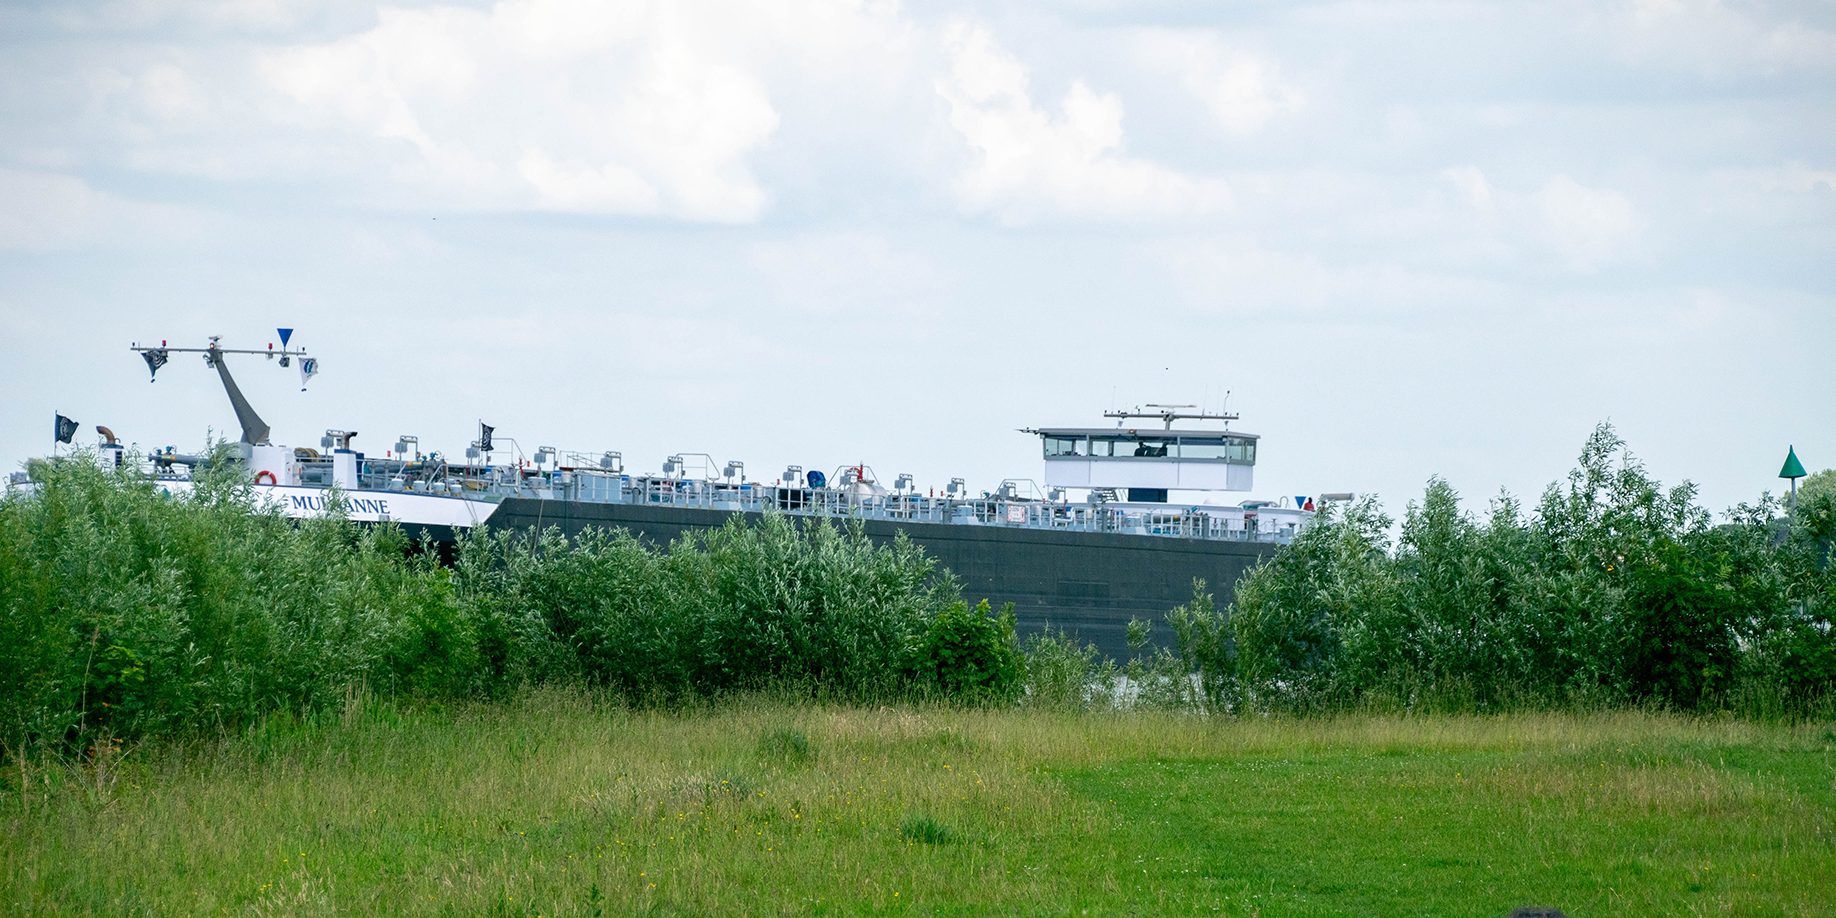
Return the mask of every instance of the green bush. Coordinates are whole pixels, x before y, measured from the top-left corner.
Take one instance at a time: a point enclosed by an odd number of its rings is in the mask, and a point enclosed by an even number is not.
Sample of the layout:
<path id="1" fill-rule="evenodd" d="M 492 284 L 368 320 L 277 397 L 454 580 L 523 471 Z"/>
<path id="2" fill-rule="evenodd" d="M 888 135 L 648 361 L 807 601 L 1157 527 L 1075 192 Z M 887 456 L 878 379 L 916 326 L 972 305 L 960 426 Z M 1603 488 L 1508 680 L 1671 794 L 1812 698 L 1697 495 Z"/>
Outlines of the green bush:
<path id="1" fill-rule="evenodd" d="M 1387 670 L 1396 640 L 1394 631 L 1395 587 L 1386 554 L 1390 520 L 1369 497 L 1345 508 L 1329 507 L 1293 541 L 1245 575 L 1238 585 L 1233 620 L 1238 649 L 1238 667 L 1247 693 L 1261 705 L 1298 710 L 1331 703 Z"/>
<path id="2" fill-rule="evenodd" d="M 188 494 L 168 496 L 132 467 L 101 469 L 84 454 L 34 466 L 38 492 L 0 501 L 0 741 L 12 747 L 49 742 L 85 743 L 102 732 L 128 737 L 238 724 L 274 710 L 315 710 L 338 704 L 354 686 L 392 693 L 441 695 L 473 691 L 479 678 L 477 635 L 443 573 L 426 557 L 411 557 L 399 529 L 389 526 L 361 528 L 336 517 L 295 524 L 272 510 L 258 511 L 227 450 L 218 448 Z"/>
<path id="3" fill-rule="evenodd" d="M 1487 710 L 1505 707 L 1653 703 L 1690 711 L 1755 700 L 1770 710 L 1807 710 L 1836 690 L 1836 641 L 1830 625 L 1835 604 L 1827 548 L 1836 529 L 1836 491 L 1805 501 L 1788 529 L 1770 499 L 1734 508 L 1718 526 L 1696 505 L 1693 485 L 1665 489 L 1649 476 L 1608 425 L 1592 434 L 1573 473 L 1545 492 L 1534 513 L 1525 516 L 1508 494 L 1497 499 L 1484 522 L 1465 514 L 1448 483 L 1433 478 L 1420 504 L 1410 503 L 1395 550 L 1387 548 L 1389 522 L 1369 500 L 1322 513 L 1310 528 L 1239 582 L 1234 620 L 1242 679 L 1256 704 L 1294 709 L 1389 700 L 1408 706 Z"/>
<path id="4" fill-rule="evenodd" d="M 808 736 L 801 730 L 790 728 L 779 728 L 768 732 L 761 736 L 758 746 L 760 757 L 773 764 L 794 767 L 804 767 L 812 761 L 813 753 Z"/>
<path id="5" fill-rule="evenodd" d="M 1179 671 L 1192 677 L 1180 680 L 1185 693 L 1182 706 L 1205 713 L 1222 714 L 1234 710 L 1240 703 L 1237 645 L 1229 608 L 1219 609 L 1204 580 L 1198 579 L 1192 583 L 1192 599 L 1167 613 L 1166 620 L 1174 634 Z"/>
<path id="6" fill-rule="evenodd" d="M 168 497 L 133 467 L 103 470 L 82 456 L 35 466 L 37 493 L 0 500 L 0 742 L 7 750 L 56 741 L 80 746 L 100 734 L 133 737 L 243 724 L 270 713 L 335 709 L 353 696 L 439 698 L 503 694 L 523 684 L 577 680 L 606 686 L 633 700 L 666 700 L 788 685 L 855 700 L 891 700 L 913 689 L 909 648 L 932 639 L 939 652 L 968 654 L 949 627 L 932 627 L 958 597 L 954 580 L 907 540 L 877 546 L 855 526 L 801 525 L 776 514 L 751 527 L 739 522 L 656 549 L 622 532 L 587 531 L 571 541 L 554 532 L 476 532 L 461 537 L 451 569 L 439 566 L 434 552 L 416 552 L 395 525 L 358 526 L 336 514 L 301 522 L 258 509 L 228 450 L 218 449 L 188 495 Z M 947 677 L 979 697 L 996 697 L 1016 680 L 1011 648 L 1007 659 L 962 657 L 987 671 Z"/>
<path id="7" fill-rule="evenodd" d="M 955 579 L 902 535 L 886 546 L 870 541 L 857 521 L 841 528 L 824 521 L 797 521 L 783 514 L 769 514 L 755 526 L 734 521 L 697 539 L 707 561 L 705 585 L 711 592 L 703 635 L 701 663 L 706 683 L 717 688 L 750 688 L 774 683 L 803 684 L 846 698 L 885 698 L 904 690 L 899 680 L 905 649 L 960 596 Z"/>
<path id="8" fill-rule="evenodd" d="M 1736 592 L 1725 579 L 1713 575 L 1682 543 L 1664 539 L 1655 545 L 1647 562 L 1628 569 L 1628 609 L 1624 677 L 1635 698 L 1652 698 L 1682 710 L 1702 707 L 1721 697 L 1734 674 L 1737 660 L 1736 627 L 1742 611 Z"/>
<path id="9" fill-rule="evenodd" d="M 791 685 L 855 700 L 885 699 L 904 691 L 906 649 L 956 596 L 956 582 L 906 539 L 878 546 L 861 529 L 770 514 L 754 525 L 735 517 L 723 528 L 685 537 L 664 549 L 653 548 L 627 533 L 587 529 L 570 542 L 553 529 L 543 533 L 485 533 L 462 536 L 455 573 L 461 597 L 477 606 L 488 637 L 482 642 L 493 670 L 512 680 L 539 681 L 567 676 L 610 687 L 631 698 L 664 700 Z"/>
<path id="10" fill-rule="evenodd" d="M 906 817 L 900 824 L 900 836 L 911 843 L 933 845 L 946 845 L 955 843 L 960 835 L 949 826 L 928 815 L 917 814 Z"/>
<path id="11" fill-rule="evenodd" d="M 911 648 L 906 666 L 918 684 L 952 700 L 979 702 L 1011 699 L 1021 689 L 1022 663 L 1016 640 L 1013 607 L 1006 604 L 996 616 L 985 599 L 972 609 L 964 602 L 953 602 L 936 615 Z"/>
<path id="12" fill-rule="evenodd" d="M 1109 706 L 1113 701 L 1111 691 L 1118 674 L 1116 663 L 1108 658 L 1093 644 L 1080 644 L 1064 630 L 1048 628 L 1029 636 L 1021 645 L 1023 685 L 1019 700 L 1026 706 L 1055 710 L 1071 710 L 1094 706 Z"/>

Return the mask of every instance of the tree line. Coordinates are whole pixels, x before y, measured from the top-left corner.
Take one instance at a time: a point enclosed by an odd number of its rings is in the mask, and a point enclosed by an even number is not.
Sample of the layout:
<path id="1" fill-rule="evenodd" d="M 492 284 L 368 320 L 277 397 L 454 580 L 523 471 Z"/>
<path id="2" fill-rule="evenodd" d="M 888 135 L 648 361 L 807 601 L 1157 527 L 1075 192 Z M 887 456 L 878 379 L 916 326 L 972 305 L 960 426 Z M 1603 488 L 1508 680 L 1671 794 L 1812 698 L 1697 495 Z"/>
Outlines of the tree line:
<path id="1" fill-rule="evenodd" d="M 1836 473 L 1823 472 L 1788 519 L 1771 496 L 1736 506 L 1718 521 L 1697 504 L 1693 485 L 1663 488 L 1608 425 L 1592 434 L 1574 470 L 1528 510 L 1508 494 L 1495 498 L 1483 516 L 1467 512 L 1451 485 L 1436 478 L 1407 509 L 1393 545 L 1391 520 L 1373 500 L 1333 509 L 1237 586 L 1233 625 L 1235 674 L 1246 696 L 1263 705 L 1301 708 L 1369 702 L 1471 709 L 1649 704 L 1684 710 L 1730 708 L 1756 713 L 1827 709 L 1836 685 L 1836 571 L 1830 564 L 1836 522 Z"/>
<path id="2" fill-rule="evenodd" d="M 671 703 L 767 689 L 864 704 L 921 698 L 1050 706 L 1164 706 L 1221 715 L 1375 706 L 1473 711 L 1633 704 L 1769 715 L 1827 711 L 1836 691 L 1836 577 L 1829 560 L 1836 529 L 1836 487 L 1809 488 L 1789 521 L 1769 497 L 1712 520 L 1689 485 L 1663 489 L 1604 426 L 1589 440 L 1576 469 L 1529 510 L 1505 495 L 1476 517 L 1440 479 L 1406 509 L 1399 536 L 1374 499 L 1332 509 L 1236 584 L 1234 603 L 1218 606 L 1204 584 L 1159 623 L 1134 622 L 1135 659 L 1111 662 L 1063 632 L 1016 641 L 1012 615 L 963 602 L 956 580 L 906 540 L 877 545 L 854 527 L 773 515 L 653 546 L 617 530 L 564 539 L 556 532 L 480 531 L 462 536 L 449 563 L 414 547 L 396 525 L 361 526 L 334 515 L 302 521 L 251 508 L 251 488 L 226 461 L 201 474 L 188 497 L 166 497 L 141 473 L 75 460 L 34 465 L 35 489 L 0 500 L 0 743 L 8 750 L 85 746 L 104 736 L 160 736 L 236 727 L 273 713 L 334 710 L 357 694 L 415 699 L 492 698 L 534 683 L 586 684 L 640 703 Z M 1150 651 L 1148 634 L 1170 628 L 1170 647 Z"/>

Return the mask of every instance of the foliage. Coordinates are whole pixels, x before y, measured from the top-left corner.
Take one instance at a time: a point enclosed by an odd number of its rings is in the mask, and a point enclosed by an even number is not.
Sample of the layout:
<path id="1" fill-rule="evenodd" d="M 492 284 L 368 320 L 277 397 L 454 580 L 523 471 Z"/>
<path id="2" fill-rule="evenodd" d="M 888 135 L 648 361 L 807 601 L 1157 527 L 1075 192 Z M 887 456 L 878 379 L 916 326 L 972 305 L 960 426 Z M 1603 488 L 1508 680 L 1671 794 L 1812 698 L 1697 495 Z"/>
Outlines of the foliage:
<path id="1" fill-rule="evenodd" d="M 1051 710 L 1069 710 L 1110 705 L 1118 671 L 1115 662 L 1106 657 L 1094 644 L 1080 643 L 1067 631 L 1048 627 L 1039 632 L 1028 636 L 1021 646 L 1024 677 L 1024 691 L 1020 698 L 1021 704 L 1027 707 Z"/>
<path id="2" fill-rule="evenodd" d="M 295 525 L 272 510 L 252 512 L 249 489 L 234 472 L 228 451 L 218 448 L 189 494 L 169 496 L 132 469 L 100 469 L 84 455 L 36 466 L 37 492 L 0 501 L 0 741 L 13 748 L 51 741 L 82 745 L 103 734 L 134 736 L 240 722 L 259 712 L 323 708 L 338 702 L 354 686 L 410 695 L 467 693 L 475 687 L 479 643 L 443 572 L 426 555 L 410 555 L 400 530 L 388 526 L 363 529 L 335 516 Z"/>
<path id="3" fill-rule="evenodd" d="M 1735 590 L 1726 580 L 1713 576 L 1696 556 L 1676 540 L 1658 540 L 1645 563 L 1627 568 L 1629 586 L 1623 678 L 1637 698 L 1651 697 L 1681 709 L 1698 708 L 1720 696 L 1734 672 L 1737 651 L 1735 628 L 1742 610 Z"/>
<path id="4" fill-rule="evenodd" d="M 36 490 L 0 500 L 0 747 L 10 750 L 58 743 L 80 750 L 102 735 L 136 737 L 242 724 L 273 711 L 309 712 L 340 707 L 353 692 L 441 699 L 504 694 L 522 685 L 577 680 L 607 686 L 634 700 L 698 697 L 784 684 L 858 700 L 891 699 L 916 688 L 979 700 L 1006 696 L 1018 681 L 1009 617 L 1002 644 L 946 615 L 942 631 L 933 623 L 957 601 L 956 582 L 906 540 L 876 546 L 860 530 L 770 516 L 757 525 L 734 524 L 657 549 L 621 532 L 587 531 L 571 542 L 557 533 L 480 532 L 461 538 L 451 569 L 409 543 L 397 526 L 357 526 L 338 513 L 297 523 L 256 502 L 229 449 L 218 448 L 188 491 L 168 494 L 131 464 L 103 469 L 84 455 L 35 465 Z M 914 644 L 939 654 L 920 680 L 909 665 Z"/>
<path id="5" fill-rule="evenodd" d="M 1174 634 L 1173 648 L 1157 647 L 1144 657 L 1138 655 L 1122 668 L 1128 692 L 1111 703 L 1207 714 L 1229 714 L 1241 708 L 1235 637 L 1228 608 L 1220 610 L 1202 578 L 1194 581 L 1192 599 L 1169 611 L 1164 620 Z M 1147 647 L 1151 622 L 1136 620 L 1130 622 L 1129 634 L 1131 647 L 1137 650 Z"/>
<path id="6" fill-rule="evenodd" d="M 958 839 L 958 833 L 947 825 L 928 815 L 916 814 L 905 818 L 900 825 L 900 836 L 910 842 L 929 845 L 943 845 L 955 843 Z"/>
<path id="7" fill-rule="evenodd" d="M 360 527 L 336 514 L 299 523 L 259 508 L 229 449 L 216 449 L 188 492 L 170 495 L 130 465 L 103 469 L 84 454 L 31 466 L 36 490 L 0 499 L 0 750 L 95 750 L 126 739 L 244 725 L 278 711 L 307 716 L 347 706 L 352 697 L 448 699 L 506 696 L 529 684 L 585 682 L 637 702 L 703 699 L 767 688 L 877 704 L 919 695 L 976 703 L 1014 701 L 1032 708 L 1155 707 L 1214 714 L 1372 707 L 1457 710 L 1645 705 L 1797 717 L 1836 704 L 1836 491 L 1812 476 L 1788 520 L 1772 497 L 1734 508 L 1718 524 L 1696 505 L 1693 486 L 1661 487 L 1605 424 L 1590 437 L 1574 470 L 1528 511 L 1507 494 L 1475 517 L 1447 482 L 1435 478 L 1395 528 L 1374 499 L 1327 507 L 1312 525 L 1237 583 L 1234 604 L 1220 608 L 1204 583 L 1164 618 L 1174 644 L 1119 666 L 1061 631 L 1016 640 L 1012 610 L 962 603 L 956 581 L 906 539 L 876 544 L 860 528 L 769 515 L 654 546 L 621 531 L 476 532 L 462 537 L 447 568 L 390 525 Z M 1150 623 L 1131 623 L 1131 641 L 1146 647 Z"/>
<path id="8" fill-rule="evenodd" d="M 1383 669 L 1396 592 L 1385 557 L 1390 520 L 1373 499 L 1366 498 L 1342 509 L 1329 507 L 1289 545 L 1246 575 L 1237 586 L 1234 626 L 1238 644 L 1239 668 L 1247 693 L 1261 704 L 1298 709 L 1329 702 L 1343 691 L 1345 677 Z"/>
<path id="9" fill-rule="evenodd" d="M 803 730 L 787 727 L 781 727 L 766 732 L 760 739 L 758 747 L 761 758 L 775 764 L 799 767 L 808 765 L 812 759 L 813 753 L 808 736 Z"/>
<path id="10" fill-rule="evenodd" d="M 488 621 L 494 670 L 518 682 L 577 677 L 636 699 L 666 700 L 796 684 L 841 698 L 889 698 L 912 687 L 907 648 L 928 633 L 958 595 L 955 582 L 903 536 L 890 545 L 875 545 L 857 525 L 841 529 L 820 520 L 803 525 L 774 513 L 753 526 L 736 519 L 719 529 L 684 537 L 662 551 L 625 532 L 588 529 L 570 541 L 554 529 L 541 533 L 486 532 L 461 537 L 454 580 L 461 599 L 480 608 Z"/>
<path id="11" fill-rule="evenodd" d="M 972 609 L 962 600 L 948 605 L 930 621 L 929 626 L 913 647 L 906 663 L 916 682 L 947 698 L 980 701 L 1010 700 L 1021 686 L 1022 663 L 1015 635 L 1015 617 L 1012 604 L 1005 604 L 998 615 L 992 612 L 986 598 Z"/>
<path id="12" fill-rule="evenodd" d="M 1238 703 L 1237 646 L 1229 608 L 1219 609 L 1204 579 L 1194 579 L 1192 599 L 1168 612 L 1166 619 L 1173 632 L 1181 671 L 1194 677 L 1185 683 L 1191 692 L 1188 706 L 1207 713 L 1221 714 L 1234 710 Z"/>
<path id="13" fill-rule="evenodd" d="M 1573 473 L 1547 491 L 1528 517 L 1508 494 L 1498 497 L 1484 521 L 1461 511 L 1458 495 L 1445 481 L 1432 478 L 1420 503 L 1410 503 L 1396 548 L 1387 551 L 1388 522 L 1370 501 L 1324 511 L 1313 526 L 1238 583 L 1235 623 L 1244 686 L 1258 704 L 1291 710 L 1326 705 L 1386 703 L 1454 709 L 1648 703 L 1695 711 L 1738 703 L 1754 711 L 1804 710 L 1827 702 L 1836 686 L 1836 646 L 1829 623 L 1836 597 L 1826 547 L 1836 528 L 1836 495 L 1812 494 L 1786 531 L 1771 499 L 1733 509 L 1719 526 L 1696 503 L 1693 485 L 1665 489 L 1646 472 L 1609 425 L 1592 434 Z"/>

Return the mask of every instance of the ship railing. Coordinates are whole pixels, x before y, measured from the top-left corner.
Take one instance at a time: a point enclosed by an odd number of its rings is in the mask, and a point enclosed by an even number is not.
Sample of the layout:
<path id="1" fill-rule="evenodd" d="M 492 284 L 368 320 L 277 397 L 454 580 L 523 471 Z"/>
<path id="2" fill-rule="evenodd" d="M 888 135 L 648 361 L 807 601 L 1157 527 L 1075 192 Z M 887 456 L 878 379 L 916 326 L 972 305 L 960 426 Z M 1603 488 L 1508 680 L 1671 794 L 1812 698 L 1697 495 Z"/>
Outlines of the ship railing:
<path id="1" fill-rule="evenodd" d="M 637 476 L 599 469 L 577 468 L 542 472 L 513 468 L 492 470 L 489 478 L 468 481 L 469 495 L 495 499 L 513 496 L 547 498 L 594 503 L 632 504 L 725 511 L 782 512 L 797 516 L 1129 534 L 1214 541 L 1291 541 L 1302 513 L 1264 511 L 1261 517 L 1235 512 L 1233 508 L 1168 507 L 1164 509 L 985 497 L 965 499 L 928 496 L 909 492 L 888 492 L 865 498 L 843 489 L 785 488 L 772 483 Z"/>
<path id="2" fill-rule="evenodd" d="M 837 489 L 782 489 L 769 485 L 734 485 L 721 482 L 641 478 L 630 487 L 638 502 L 709 509 L 762 511 L 775 510 L 801 516 L 874 519 L 1012 528 L 1118 533 L 1222 541 L 1291 541 L 1296 528 L 1293 520 L 1280 517 L 1261 519 L 1225 512 L 1211 512 L 1197 507 L 1160 510 L 997 498 L 953 499 L 898 493 L 859 498 Z M 582 489 L 580 499 L 594 499 Z"/>
<path id="3" fill-rule="evenodd" d="M 403 490 L 489 500 L 511 497 L 570 500 L 590 503 L 639 504 L 723 511 L 782 512 L 797 516 L 1128 534 L 1215 541 L 1290 543 L 1312 515 L 1292 508 L 1265 507 L 1246 513 L 1233 508 L 1088 504 L 986 496 L 970 499 L 930 496 L 908 491 L 886 492 L 864 498 L 844 489 L 785 488 L 775 484 L 638 476 L 590 467 L 538 470 L 508 466 L 450 466 L 438 460 L 424 463 L 368 462 L 359 465 L 359 487 L 381 490 Z M 163 470 L 143 460 L 152 476 L 166 481 L 189 477 L 181 466 Z"/>

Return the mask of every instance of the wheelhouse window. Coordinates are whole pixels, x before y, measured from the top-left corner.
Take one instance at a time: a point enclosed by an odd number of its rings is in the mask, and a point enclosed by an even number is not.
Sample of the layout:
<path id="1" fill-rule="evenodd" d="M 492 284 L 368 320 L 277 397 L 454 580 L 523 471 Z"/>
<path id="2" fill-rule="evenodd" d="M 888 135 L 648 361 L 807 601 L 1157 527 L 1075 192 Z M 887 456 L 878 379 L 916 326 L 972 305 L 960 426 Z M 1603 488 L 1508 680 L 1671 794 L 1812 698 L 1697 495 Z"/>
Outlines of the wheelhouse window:
<path id="1" fill-rule="evenodd" d="M 1223 437 L 1182 437 L 1178 443 L 1177 455 L 1183 459 L 1226 460 L 1228 446 Z"/>
<path id="2" fill-rule="evenodd" d="M 1253 464 L 1255 456 L 1255 440 L 1246 438 L 1225 436 L 1221 437 L 1181 437 L 1178 446 L 1178 454 L 1181 458 L 1194 459 L 1225 460 L 1236 463 Z"/>
<path id="3" fill-rule="evenodd" d="M 1166 457 L 1173 454 L 1172 445 L 1173 441 L 1166 438 L 1144 438 L 1139 436 L 1118 435 L 1106 437 L 1092 437 L 1090 455 L 1101 458 L 1129 458 L 1140 457 L 1149 458 Z"/>
<path id="4" fill-rule="evenodd" d="M 1170 436 L 1160 437 L 1118 432 L 1112 435 L 1072 436 L 1043 436 L 1044 453 L 1047 458 L 1090 457 L 1103 458 L 1169 458 L 1220 461 L 1242 464 L 1254 464 L 1256 439 L 1229 435 L 1213 436 Z"/>

